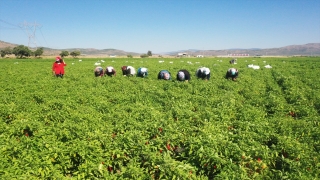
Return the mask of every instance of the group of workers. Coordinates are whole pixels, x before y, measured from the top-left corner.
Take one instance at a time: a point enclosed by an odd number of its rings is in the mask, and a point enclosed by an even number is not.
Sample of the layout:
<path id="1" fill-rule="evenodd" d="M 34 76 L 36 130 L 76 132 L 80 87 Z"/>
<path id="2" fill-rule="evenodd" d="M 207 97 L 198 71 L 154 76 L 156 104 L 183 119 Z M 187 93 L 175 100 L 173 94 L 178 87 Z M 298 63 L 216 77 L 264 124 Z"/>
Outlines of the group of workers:
<path id="1" fill-rule="evenodd" d="M 142 77 L 147 77 L 148 75 L 148 69 L 144 67 L 142 67 L 138 68 L 137 73 L 134 67 L 130 66 L 122 66 L 121 68 L 123 77 L 124 76 L 133 76 Z M 101 66 L 97 66 L 94 70 L 94 75 L 97 77 L 101 77 L 106 75 L 109 76 L 116 76 L 116 70 L 111 66 L 107 66 L 104 72 L 103 68 Z M 206 67 L 202 67 L 197 69 L 196 73 L 196 77 L 205 80 L 209 80 L 210 78 L 210 69 Z M 178 71 L 176 75 L 176 79 L 179 81 L 189 81 L 190 79 L 190 75 L 189 71 L 185 69 L 182 69 Z M 171 73 L 167 70 L 161 70 L 158 74 L 158 79 L 169 80 L 173 79 Z M 230 79 L 235 80 L 238 76 L 238 70 L 234 68 L 229 68 L 226 74 L 227 79 L 232 78 Z"/>
<path id="2" fill-rule="evenodd" d="M 121 68 L 123 76 L 132 76 L 137 75 L 137 77 L 141 77 L 143 78 L 148 76 L 148 69 L 144 67 L 140 67 L 137 72 L 137 74 L 135 68 L 131 66 L 122 66 Z M 67 65 L 62 58 L 56 56 L 56 60 L 53 64 L 52 69 L 54 76 L 63 78 L 64 74 L 64 67 Z M 94 69 L 94 73 L 95 77 L 110 76 L 110 77 L 115 76 L 116 76 L 116 70 L 111 66 L 107 66 L 105 70 L 100 66 L 96 66 Z M 197 69 L 196 73 L 196 77 L 205 80 L 209 80 L 210 78 L 210 69 L 206 67 L 202 67 Z M 186 69 L 182 69 L 177 72 L 176 77 L 177 81 L 189 81 L 190 79 L 190 73 Z M 235 68 L 229 68 L 226 74 L 226 78 L 229 79 L 235 80 L 238 76 L 238 70 Z M 169 80 L 173 79 L 172 78 L 171 73 L 167 70 L 161 70 L 158 74 L 158 79 Z"/>

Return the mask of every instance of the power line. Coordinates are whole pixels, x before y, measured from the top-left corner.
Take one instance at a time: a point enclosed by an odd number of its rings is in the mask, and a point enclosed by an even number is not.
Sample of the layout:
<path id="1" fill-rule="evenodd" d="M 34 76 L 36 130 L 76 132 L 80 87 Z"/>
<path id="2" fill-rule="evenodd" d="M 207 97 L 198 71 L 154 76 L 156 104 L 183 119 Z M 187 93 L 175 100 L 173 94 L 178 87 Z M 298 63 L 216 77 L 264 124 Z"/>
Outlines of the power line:
<path id="1" fill-rule="evenodd" d="M 3 31 L 3 29 L 14 30 L 23 30 L 27 36 L 28 38 L 28 46 L 30 49 L 30 45 L 35 45 L 33 46 L 37 47 L 36 39 L 36 30 L 39 29 L 42 36 L 48 48 L 48 45 L 41 30 L 42 26 L 42 25 L 36 23 L 29 23 L 25 22 L 20 24 L 21 25 L 16 25 L 12 23 L 6 21 L 2 19 L 0 19 L 0 27 Z M 1 23 L 3 23 L 7 25 L 14 26 L 12 27 L 7 27 L 1 26 Z"/>
<path id="2" fill-rule="evenodd" d="M 32 44 L 36 47 L 37 47 L 36 40 L 36 29 L 39 27 L 41 27 L 41 25 L 36 23 L 37 22 L 33 23 L 29 23 L 25 22 L 21 24 L 20 27 L 25 30 L 25 31 L 27 35 L 29 40 L 28 42 L 28 46 L 30 49 L 30 44 Z"/>
<path id="3" fill-rule="evenodd" d="M 40 27 L 40 32 L 45 42 L 47 47 L 49 47 L 46 41 L 46 39 L 45 39 L 41 30 L 41 29 Z"/>
<path id="4" fill-rule="evenodd" d="M 21 30 L 21 29 L 18 25 L 14 25 L 14 24 L 8 22 L 1 19 L 0 18 L 0 23 L 3 23 L 7 25 L 13 26 L 15 27 L 9 27 L 0 25 L 0 28 L 3 29 L 17 30 Z"/>
<path id="5" fill-rule="evenodd" d="M 16 30 L 21 30 L 21 28 L 18 28 L 6 27 L 0 25 L 0 28 L 3 29 Z"/>
<path id="6" fill-rule="evenodd" d="M 0 22 L 2 22 L 9 25 L 19 28 L 20 28 L 18 25 L 14 25 L 14 24 L 8 22 L 1 19 L 0 18 Z"/>

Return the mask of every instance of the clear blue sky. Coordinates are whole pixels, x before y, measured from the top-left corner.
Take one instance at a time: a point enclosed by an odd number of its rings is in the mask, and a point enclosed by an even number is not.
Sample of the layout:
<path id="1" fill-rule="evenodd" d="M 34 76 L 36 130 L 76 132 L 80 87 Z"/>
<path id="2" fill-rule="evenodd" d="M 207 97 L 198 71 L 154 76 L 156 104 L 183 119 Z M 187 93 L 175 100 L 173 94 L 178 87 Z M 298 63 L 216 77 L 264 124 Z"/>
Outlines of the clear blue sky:
<path id="1" fill-rule="evenodd" d="M 37 23 L 42 26 L 36 29 L 36 45 L 58 49 L 71 48 L 86 48 L 107 49 L 112 48 L 130 52 L 145 53 L 149 50 L 155 53 L 192 49 L 207 50 L 218 50 L 234 48 L 271 48 L 320 42 L 320 0 L 0 0 L 0 40 L 17 44 L 28 45 L 28 34 L 19 26 L 25 22 L 30 23 Z"/>

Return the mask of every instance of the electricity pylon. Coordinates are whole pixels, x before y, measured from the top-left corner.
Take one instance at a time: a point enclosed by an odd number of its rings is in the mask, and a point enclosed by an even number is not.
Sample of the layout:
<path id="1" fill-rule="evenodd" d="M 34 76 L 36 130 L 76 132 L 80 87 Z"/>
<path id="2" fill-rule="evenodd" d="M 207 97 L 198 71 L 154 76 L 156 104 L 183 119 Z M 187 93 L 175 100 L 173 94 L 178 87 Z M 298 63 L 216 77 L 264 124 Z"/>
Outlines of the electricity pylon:
<path id="1" fill-rule="evenodd" d="M 30 45 L 34 45 L 35 48 L 37 48 L 36 39 L 36 29 L 40 27 L 41 27 L 41 25 L 36 23 L 37 22 L 33 23 L 29 23 L 25 22 L 21 24 L 20 23 L 20 27 L 25 30 L 26 33 L 28 37 L 28 46 L 30 49 Z"/>

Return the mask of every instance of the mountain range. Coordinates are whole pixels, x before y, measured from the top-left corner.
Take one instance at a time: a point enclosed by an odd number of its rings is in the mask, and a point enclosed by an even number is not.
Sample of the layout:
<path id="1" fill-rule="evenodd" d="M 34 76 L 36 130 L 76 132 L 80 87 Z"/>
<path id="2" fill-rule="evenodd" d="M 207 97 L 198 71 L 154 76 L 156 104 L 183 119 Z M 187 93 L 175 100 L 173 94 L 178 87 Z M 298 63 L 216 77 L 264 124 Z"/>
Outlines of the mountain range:
<path id="1" fill-rule="evenodd" d="M 174 55 L 175 55 L 182 52 L 193 56 L 197 55 L 212 56 L 225 56 L 229 54 L 248 54 L 251 56 L 296 56 L 294 55 L 300 56 L 298 55 L 305 56 L 320 56 L 320 43 L 307 43 L 309 44 L 299 45 L 292 45 L 276 48 L 268 48 L 264 49 L 256 48 L 244 49 L 236 48 L 220 50 L 197 50 L 193 49 L 189 50 L 176 51 L 167 53 L 165 54 Z"/>
<path id="2" fill-rule="evenodd" d="M 191 56 L 201 55 L 206 56 L 226 56 L 229 54 L 248 54 L 251 56 L 292 56 L 296 55 L 307 56 L 320 56 L 320 43 L 307 43 L 309 44 L 297 45 L 292 45 L 276 48 L 270 48 L 264 49 L 256 48 L 244 49 L 236 48 L 220 50 L 199 50 L 195 49 L 183 50 L 167 52 L 159 53 L 159 55 L 176 56 L 180 53 L 184 53 Z M 61 53 L 61 51 L 70 51 L 68 52 L 76 51 L 80 51 L 81 55 L 88 56 L 128 56 L 126 55 L 138 56 L 142 53 L 128 52 L 122 50 L 112 49 L 105 49 L 83 48 L 60 49 L 56 49 L 48 48 L 44 47 L 44 55 L 57 55 Z M 14 48 L 19 45 L 6 42 L 0 40 L 0 50 L 6 47 Z"/>

